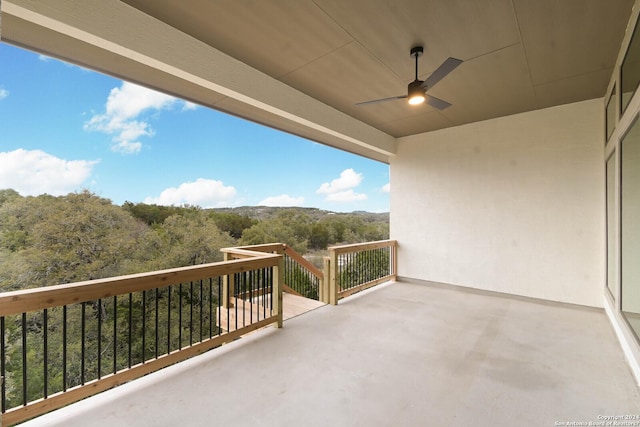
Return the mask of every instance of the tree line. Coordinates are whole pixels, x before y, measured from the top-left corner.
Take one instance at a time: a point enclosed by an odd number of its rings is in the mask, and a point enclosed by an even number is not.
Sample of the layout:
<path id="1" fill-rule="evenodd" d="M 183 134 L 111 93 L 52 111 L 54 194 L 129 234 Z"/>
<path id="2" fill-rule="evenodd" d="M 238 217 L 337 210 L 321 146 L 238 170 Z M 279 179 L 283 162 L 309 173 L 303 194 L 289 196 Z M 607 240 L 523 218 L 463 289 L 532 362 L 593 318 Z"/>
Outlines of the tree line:
<path id="1" fill-rule="evenodd" d="M 195 206 L 163 206 L 126 202 L 121 206 L 87 191 L 57 197 L 46 195 L 23 197 L 13 190 L 0 190 L 0 291 L 32 288 L 219 261 L 223 259 L 219 249 L 224 247 L 278 242 L 285 243 L 303 255 L 312 251 L 320 251 L 333 244 L 366 242 L 388 238 L 388 216 L 376 215 L 359 213 L 341 214 L 305 208 L 240 208 L 223 210 L 205 209 Z"/>

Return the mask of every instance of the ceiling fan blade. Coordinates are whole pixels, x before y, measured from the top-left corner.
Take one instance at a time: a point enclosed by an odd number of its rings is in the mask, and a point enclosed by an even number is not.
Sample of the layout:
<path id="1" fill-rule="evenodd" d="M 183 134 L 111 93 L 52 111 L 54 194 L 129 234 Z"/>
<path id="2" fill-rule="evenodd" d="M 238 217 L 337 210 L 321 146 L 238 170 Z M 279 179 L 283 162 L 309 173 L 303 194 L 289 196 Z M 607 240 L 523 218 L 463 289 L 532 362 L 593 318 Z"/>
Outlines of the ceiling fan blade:
<path id="1" fill-rule="evenodd" d="M 455 58 L 449 57 L 423 82 L 422 87 L 429 89 L 431 88 L 452 71 L 464 61 Z"/>
<path id="2" fill-rule="evenodd" d="M 372 104 L 376 103 L 383 102 L 400 99 L 405 99 L 409 96 L 405 95 L 401 95 L 403 96 L 397 96 L 385 98 L 374 100 L 366 101 L 354 104 L 357 106 Z"/>
<path id="3" fill-rule="evenodd" d="M 452 105 L 446 101 L 430 95 L 426 95 L 426 103 L 431 106 L 439 110 L 443 110 L 447 108 Z"/>

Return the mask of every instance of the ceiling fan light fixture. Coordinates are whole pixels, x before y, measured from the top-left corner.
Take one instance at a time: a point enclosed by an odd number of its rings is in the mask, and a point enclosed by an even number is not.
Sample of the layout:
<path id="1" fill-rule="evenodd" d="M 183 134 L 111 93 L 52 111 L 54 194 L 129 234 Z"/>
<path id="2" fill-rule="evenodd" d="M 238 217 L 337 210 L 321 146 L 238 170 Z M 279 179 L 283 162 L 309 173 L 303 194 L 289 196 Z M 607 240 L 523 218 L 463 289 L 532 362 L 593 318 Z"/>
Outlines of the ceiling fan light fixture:
<path id="1" fill-rule="evenodd" d="M 425 100 L 425 90 L 422 86 L 423 81 L 416 80 L 408 85 L 408 103 L 412 105 L 417 105 L 422 104 Z"/>
<path id="2" fill-rule="evenodd" d="M 424 81 L 418 79 L 418 59 L 423 53 L 423 46 L 416 46 L 411 49 L 410 53 L 411 57 L 415 59 L 415 80 L 409 84 L 407 94 L 356 103 L 355 105 L 360 106 L 401 99 L 407 99 L 410 105 L 419 105 L 425 102 L 432 107 L 442 111 L 452 105 L 451 104 L 434 96 L 430 95 L 427 97 L 426 92 L 430 89 L 464 61 L 451 57 L 447 59 L 433 72 Z"/>

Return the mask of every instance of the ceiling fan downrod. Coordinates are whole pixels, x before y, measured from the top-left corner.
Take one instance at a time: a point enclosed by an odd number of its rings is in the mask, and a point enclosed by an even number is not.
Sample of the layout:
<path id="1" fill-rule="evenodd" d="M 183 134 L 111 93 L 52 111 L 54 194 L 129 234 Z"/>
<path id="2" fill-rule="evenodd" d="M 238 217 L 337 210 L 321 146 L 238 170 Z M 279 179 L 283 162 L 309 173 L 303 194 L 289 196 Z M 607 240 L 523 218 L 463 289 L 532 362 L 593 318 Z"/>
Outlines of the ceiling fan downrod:
<path id="1" fill-rule="evenodd" d="M 422 103 L 426 100 L 425 95 L 426 89 L 422 86 L 424 82 L 418 79 L 418 58 L 423 55 L 423 46 L 415 46 L 410 50 L 410 55 L 415 58 L 415 80 L 408 85 L 408 103 L 412 105 L 417 105 Z"/>
<path id="2" fill-rule="evenodd" d="M 416 46 L 412 48 L 410 52 L 410 56 L 415 58 L 415 81 L 418 81 L 418 58 L 422 56 L 423 54 L 423 47 L 421 46 Z"/>

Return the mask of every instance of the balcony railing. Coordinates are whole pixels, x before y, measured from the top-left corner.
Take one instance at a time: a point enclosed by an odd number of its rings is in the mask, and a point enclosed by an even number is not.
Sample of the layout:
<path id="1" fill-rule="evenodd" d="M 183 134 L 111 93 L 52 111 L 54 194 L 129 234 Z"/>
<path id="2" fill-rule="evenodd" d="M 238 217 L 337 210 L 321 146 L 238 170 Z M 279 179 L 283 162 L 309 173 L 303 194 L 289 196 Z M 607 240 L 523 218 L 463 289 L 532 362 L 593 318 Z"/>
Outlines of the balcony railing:
<path id="1" fill-rule="evenodd" d="M 390 280 L 395 280 L 397 276 L 397 240 L 385 240 L 373 242 L 328 247 L 329 255 L 324 258 L 324 267 L 323 272 L 295 251 L 285 244 L 277 243 L 222 249 L 226 260 L 239 259 L 250 257 L 257 252 L 280 254 L 284 255 L 283 286 L 283 291 L 337 305 L 338 300 L 365 289 Z"/>
<path id="2" fill-rule="evenodd" d="M 225 260 L 236 259 L 240 259 L 252 256 L 251 253 L 245 255 L 244 251 L 271 253 L 283 255 L 283 291 L 315 300 L 320 300 L 320 295 L 321 289 L 324 279 L 324 273 L 301 255 L 286 244 L 278 243 L 270 244 L 254 245 L 241 247 L 221 249 L 225 256 Z"/>
<path id="3" fill-rule="evenodd" d="M 384 240 L 373 242 L 329 247 L 329 256 L 325 257 L 324 263 L 327 302 L 336 305 L 339 299 L 387 281 L 396 280 L 397 274 L 397 240 Z"/>
<path id="4" fill-rule="evenodd" d="M 1 387 L 2 425 L 14 424 L 76 401 L 229 342 L 253 330 L 275 323 L 278 327 L 282 327 L 282 256 L 263 253 L 252 253 L 252 258 L 98 280 L 4 293 L 0 294 L 0 375 L 4 380 Z M 233 296 L 228 290 L 230 282 L 235 283 L 237 290 Z"/>
<path id="5" fill-rule="evenodd" d="M 338 299 L 396 277 L 396 240 L 360 244 L 330 247 L 322 271 L 283 243 L 222 249 L 226 261 L 203 265 L 4 293 L 0 293 L 0 329 L 1 425 L 11 425 L 79 400 L 214 348 L 259 328 L 272 324 L 282 327 L 283 291 L 337 305 Z"/>

